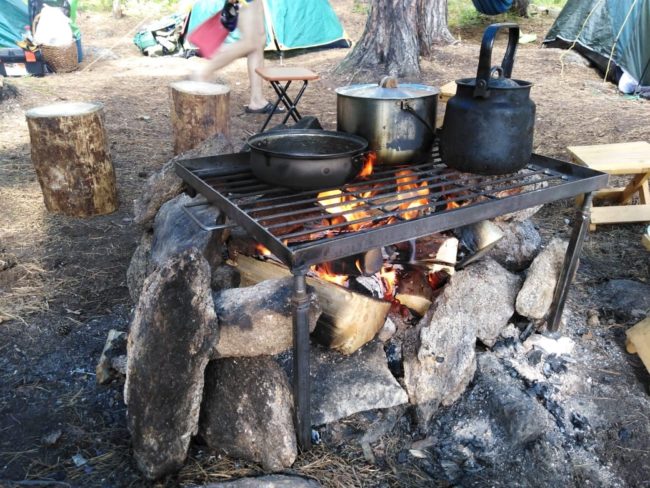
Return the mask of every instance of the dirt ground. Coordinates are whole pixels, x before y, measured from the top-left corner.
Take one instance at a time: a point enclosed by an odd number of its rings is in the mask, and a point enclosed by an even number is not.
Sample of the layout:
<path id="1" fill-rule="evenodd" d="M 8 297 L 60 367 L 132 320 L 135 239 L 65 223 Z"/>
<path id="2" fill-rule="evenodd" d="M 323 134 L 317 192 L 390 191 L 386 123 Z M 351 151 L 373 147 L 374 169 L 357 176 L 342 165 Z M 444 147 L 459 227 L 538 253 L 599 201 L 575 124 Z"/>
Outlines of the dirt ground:
<path id="1" fill-rule="evenodd" d="M 107 15 L 81 12 L 79 20 L 87 57 L 77 72 L 40 78 L 6 79 L 4 92 L 17 92 L 0 103 L 0 486 L 13 486 L 9 481 L 50 480 L 53 486 L 148 486 L 132 462 L 121 385 L 96 386 L 94 370 L 109 328 L 127 330 L 132 306 L 126 285 L 126 269 L 141 232 L 132 222 L 132 204 L 145 178 L 173 156 L 168 83 L 186 77 L 200 60 L 175 57 L 149 58 L 142 56 L 130 40 L 144 18 L 128 16 L 116 21 Z M 630 486 L 650 486 L 650 411 L 639 412 L 638 421 L 626 425 L 622 412 L 634 412 L 647 403 L 649 377 L 638 359 L 623 353 L 625 323 L 603 319 L 587 340 L 575 332 L 586 328 L 587 310 L 599 308 L 595 287 L 611 278 L 627 278 L 647 282 L 650 277 L 650 256 L 641 246 L 642 225 L 605 226 L 589 236 L 568 306 L 570 313 L 566 333 L 575 337 L 589 354 L 603 360 L 603 369 L 615 371 L 614 381 L 625 387 L 617 397 L 591 398 L 603 420 L 597 448 L 599 459 Z M 534 149 L 536 153 L 568 160 L 567 145 L 650 140 L 650 102 L 622 96 L 594 70 L 555 49 L 539 49 L 539 42 L 521 46 L 515 64 L 514 77 L 534 82 L 532 97 L 537 105 Z M 59 101 L 98 101 L 104 104 L 106 127 L 118 183 L 120 210 L 112 215 L 87 219 L 68 218 L 47 213 L 30 159 L 30 143 L 23 112 L 31 107 Z M 334 450 L 318 447 L 298 459 L 294 472 L 317 478 L 326 486 L 427 486 L 432 479 L 415 464 L 395 462 L 388 456 L 385 463 L 371 466 L 356 447 Z M 303 113 L 317 116 L 325 128 L 336 128 L 336 86 L 380 79 L 336 78 L 331 72 L 349 51 L 336 49 L 266 57 L 269 65 L 307 66 L 321 74 L 321 80 L 310 85 L 301 103 Z M 438 86 L 475 73 L 481 27 L 453 32 L 459 43 L 439 48 L 432 60 L 422 60 L 422 83 Z M 215 458 L 194 447 L 185 469 L 159 485 L 213 481 L 259 472 L 258 468 L 223 458 Z M 231 137 L 241 143 L 262 124 L 262 117 L 243 113 L 249 88 L 243 59 L 223 70 L 219 77 L 231 86 Z M 568 235 L 573 214 L 572 201 L 547 206 L 536 219 L 545 237 Z M 331 0 L 351 39 L 359 39 L 366 16 L 353 7 L 353 0 Z M 552 21 L 545 17 L 522 20 L 525 33 L 535 33 L 540 42 Z M 621 446 L 620 433 L 624 426 L 634 442 Z M 87 462 L 78 466 L 72 458 L 80 454 Z M 508 484 L 506 480 L 491 480 L 497 485 Z"/>

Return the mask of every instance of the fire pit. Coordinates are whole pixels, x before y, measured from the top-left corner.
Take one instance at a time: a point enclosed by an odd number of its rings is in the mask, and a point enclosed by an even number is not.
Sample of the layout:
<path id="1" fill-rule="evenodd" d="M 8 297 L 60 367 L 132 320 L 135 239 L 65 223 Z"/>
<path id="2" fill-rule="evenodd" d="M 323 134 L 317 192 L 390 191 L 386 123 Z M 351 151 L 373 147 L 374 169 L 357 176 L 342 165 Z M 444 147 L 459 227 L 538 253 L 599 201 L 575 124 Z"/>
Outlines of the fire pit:
<path id="1" fill-rule="evenodd" d="M 588 223 L 591 193 L 607 184 L 607 175 L 576 165 L 533 154 L 528 165 L 517 173 L 499 176 L 479 176 L 456 171 L 444 166 L 436 146 L 429 162 L 413 165 L 382 167 L 372 172 L 364 169 L 355 180 L 340 187 L 303 191 L 293 191 L 263 183 L 256 179 L 249 169 L 247 153 L 226 155 L 176 162 L 176 172 L 188 185 L 206 198 L 206 205 L 217 205 L 233 223 L 220 226 L 209 226 L 192 217 L 205 231 L 237 224 L 285 264 L 294 276 L 293 315 L 294 339 L 294 375 L 293 382 L 297 437 L 303 449 L 311 444 L 309 404 L 309 341 L 306 275 L 310 266 L 352 256 L 370 250 L 489 219 L 523 209 L 584 194 L 584 203 L 577 213 L 562 272 L 557 285 L 548 323 L 550 330 L 557 330 L 571 279 L 574 274 Z"/>

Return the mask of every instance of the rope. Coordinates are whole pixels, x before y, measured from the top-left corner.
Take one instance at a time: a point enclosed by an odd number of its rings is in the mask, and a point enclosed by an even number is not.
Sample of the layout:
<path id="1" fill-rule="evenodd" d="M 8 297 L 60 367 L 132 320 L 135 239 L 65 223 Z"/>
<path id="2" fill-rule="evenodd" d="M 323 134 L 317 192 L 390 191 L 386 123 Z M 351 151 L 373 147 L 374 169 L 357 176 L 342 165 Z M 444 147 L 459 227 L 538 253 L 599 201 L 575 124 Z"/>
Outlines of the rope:
<path id="1" fill-rule="evenodd" d="M 114 44 L 104 52 L 102 53 L 94 60 L 82 69 L 81 72 L 85 71 L 98 61 L 102 59 L 105 55 L 108 52 L 112 53 L 112 50 L 116 47 L 126 39 L 130 38 L 134 31 L 135 31 L 145 23 L 150 21 L 153 17 L 147 17 L 136 25 L 135 27 L 130 30 L 123 36 Z"/>
<path id="2" fill-rule="evenodd" d="M 565 64 L 564 63 L 564 57 L 568 55 L 571 50 L 575 47 L 580 36 L 586 27 L 589 20 L 592 15 L 596 10 L 605 0 L 598 0 L 598 1 L 589 13 L 582 25 L 572 44 L 570 46 L 560 57 L 561 69 L 561 75 L 563 77 Z"/>
<path id="3" fill-rule="evenodd" d="M 608 75 L 612 61 L 614 52 L 619 39 L 626 24 L 629 19 L 632 12 L 639 0 L 634 0 L 632 4 L 616 37 L 613 44 L 610 54 L 604 78 L 603 83 L 606 83 Z"/>

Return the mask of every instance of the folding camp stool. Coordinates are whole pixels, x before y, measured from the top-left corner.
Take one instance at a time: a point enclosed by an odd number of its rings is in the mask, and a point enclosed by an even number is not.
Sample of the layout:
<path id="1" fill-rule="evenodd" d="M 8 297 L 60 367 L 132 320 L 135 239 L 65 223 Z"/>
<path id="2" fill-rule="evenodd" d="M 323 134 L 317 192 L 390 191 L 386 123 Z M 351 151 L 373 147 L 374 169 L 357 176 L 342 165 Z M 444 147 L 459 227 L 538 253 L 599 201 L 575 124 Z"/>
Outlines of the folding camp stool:
<path id="1" fill-rule="evenodd" d="M 260 133 L 265 130 L 280 103 L 284 105 L 287 111 L 282 124 L 286 123 L 290 116 L 296 122 L 302 118 L 298 111 L 297 106 L 308 84 L 307 82 L 319 79 L 319 75 L 309 69 L 301 67 L 263 67 L 256 69 L 257 74 L 270 83 L 274 89 L 278 97 L 271 112 L 262 126 Z M 294 100 L 289 96 L 288 91 L 292 81 L 302 81 L 303 83 Z M 287 82 L 283 85 L 280 83 Z"/>
<path id="2" fill-rule="evenodd" d="M 625 143 L 584 146 L 572 146 L 568 148 L 575 162 L 593 169 L 613 175 L 632 175 L 631 179 L 625 187 L 609 188 L 596 192 L 594 199 L 606 200 L 615 203 L 610 206 L 593 207 L 591 214 L 591 222 L 590 229 L 595 230 L 596 226 L 601 224 L 643 222 L 650 222 L 650 193 L 648 183 L 650 176 L 650 145 L 647 141 Z M 639 204 L 635 205 L 629 204 L 635 194 L 638 194 Z"/>

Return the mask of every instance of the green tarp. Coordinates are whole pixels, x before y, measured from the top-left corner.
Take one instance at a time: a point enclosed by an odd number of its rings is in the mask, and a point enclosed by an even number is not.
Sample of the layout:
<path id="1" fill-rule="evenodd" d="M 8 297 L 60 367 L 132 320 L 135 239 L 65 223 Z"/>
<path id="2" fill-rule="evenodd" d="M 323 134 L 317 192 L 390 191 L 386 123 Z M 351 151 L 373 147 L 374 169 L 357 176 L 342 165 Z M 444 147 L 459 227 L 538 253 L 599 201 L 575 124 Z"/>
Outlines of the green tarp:
<path id="1" fill-rule="evenodd" d="M 551 28 L 544 41 L 549 46 L 569 47 L 576 40 L 576 49 L 599 66 L 602 71 L 606 71 L 611 56 L 610 75 L 614 76 L 614 67 L 618 66 L 628 72 L 642 85 L 650 85 L 650 0 L 569 0 Z"/>
<path id="2" fill-rule="evenodd" d="M 29 26 L 30 23 L 27 4 L 25 0 L 0 0 L 0 48 L 17 48 L 16 42 L 21 40 L 25 31 L 25 26 Z"/>
<path id="3" fill-rule="evenodd" d="M 267 49 L 273 49 L 286 50 L 327 46 L 337 47 L 341 46 L 350 47 L 350 42 L 328 0 L 253 0 L 264 1 L 267 36 Z M 223 4 L 222 0 L 198 0 L 192 8 L 186 32 L 190 32 L 220 9 Z M 238 32 L 236 31 L 228 38 L 227 42 L 238 38 Z"/>

